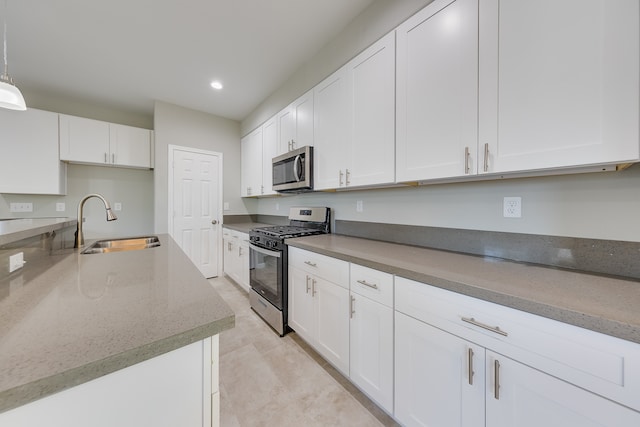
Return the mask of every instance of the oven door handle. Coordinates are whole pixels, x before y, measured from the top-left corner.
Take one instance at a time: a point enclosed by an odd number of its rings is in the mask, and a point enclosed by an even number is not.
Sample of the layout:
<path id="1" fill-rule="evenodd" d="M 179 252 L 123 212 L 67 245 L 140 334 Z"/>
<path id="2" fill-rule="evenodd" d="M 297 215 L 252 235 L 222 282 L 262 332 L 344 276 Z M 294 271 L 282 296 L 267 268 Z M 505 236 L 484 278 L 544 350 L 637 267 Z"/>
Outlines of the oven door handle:
<path id="1" fill-rule="evenodd" d="M 279 258 L 281 257 L 281 252 L 279 251 L 273 251 L 259 247 L 255 245 L 250 243 L 249 245 L 250 249 L 263 254 Z"/>

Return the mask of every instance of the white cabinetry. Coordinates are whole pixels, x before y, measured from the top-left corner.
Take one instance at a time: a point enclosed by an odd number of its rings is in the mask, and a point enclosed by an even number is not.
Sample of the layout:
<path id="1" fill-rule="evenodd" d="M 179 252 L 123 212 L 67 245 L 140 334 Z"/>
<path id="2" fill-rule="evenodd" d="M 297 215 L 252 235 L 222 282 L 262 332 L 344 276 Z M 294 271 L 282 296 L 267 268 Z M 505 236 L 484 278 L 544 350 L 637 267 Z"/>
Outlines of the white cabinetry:
<path id="1" fill-rule="evenodd" d="M 314 89 L 315 162 L 314 166 L 316 170 L 314 188 L 319 189 L 330 189 L 390 183 L 394 181 L 394 153 L 395 147 L 394 124 L 395 89 L 395 34 L 392 32 L 364 51 L 339 70 L 327 78 Z"/>
<path id="2" fill-rule="evenodd" d="M 249 276 L 250 272 L 249 267 L 249 248 L 248 244 L 249 238 L 248 234 L 225 228 L 223 232 L 224 258 L 224 273 L 230 277 L 238 284 L 248 292 L 250 285 L 250 280 Z"/>
<path id="3" fill-rule="evenodd" d="M 393 345 L 394 339 L 393 332 L 393 275 L 351 263 L 350 268 L 351 313 L 350 328 L 350 379 L 388 413 L 393 413 Z"/>
<path id="4" fill-rule="evenodd" d="M 481 2 L 480 15 L 480 60 L 479 65 L 480 105 L 479 142 L 488 146 L 488 172 L 516 171 L 635 161 L 639 158 L 639 109 L 640 39 L 639 28 L 640 2 L 631 0 L 616 1 L 592 0 L 578 2 L 548 0 L 531 2 L 490 0 Z M 580 19 L 575 19 L 578 6 Z"/>
<path id="5" fill-rule="evenodd" d="M 0 159 L 0 193 L 37 194 L 66 194 L 66 165 L 60 161 L 58 150 L 58 114 L 31 108 L 25 111 L 0 110 L 0 148 L 2 152 Z"/>
<path id="6" fill-rule="evenodd" d="M 277 114 L 276 117 L 279 129 L 278 146 L 278 155 L 306 146 L 314 146 L 314 125 L 313 121 L 314 117 L 313 109 L 314 107 L 313 90 L 310 90 Z"/>
<path id="7" fill-rule="evenodd" d="M 396 181 L 401 182 L 476 174 L 477 147 L 478 83 L 478 0 L 436 0 L 397 28 L 397 86 Z"/>
<path id="8" fill-rule="evenodd" d="M 100 427 L 123 426 L 156 427 L 191 426 L 211 427 L 219 425 L 219 406 L 214 406 L 219 402 L 218 383 L 218 337 L 214 336 L 137 364 L 0 414 L 0 426 L 36 426 L 40 425 L 74 427 L 89 426 Z"/>
<path id="9" fill-rule="evenodd" d="M 551 425 L 568 426 L 601 425 L 634 426 L 640 423 L 640 354 L 640 346 L 594 332 L 447 291 L 396 276 L 395 417 L 405 425 L 498 426 L 528 426 Z"/>
<path id="10" fill-rule="evenodd" d="M 59 114 L 60 136 L 60 159 L 71 162 L 124 167 L 152 168 L 151 130 L 137 128 L 90 119 Z"/>
<path id="11" fill-rule="evenodd" d="M 278 155 L 278 143 L 279 131 L 277 118 L 273 117 L 262 126 L 263 132 L 262 155 L 262 195 L 270 195 L 277 194 L 273 189 L 272 159 Z"/>
<path id="12" fill-rule="evenodd" d="M 289 248 L 289 303 L 288 324 L 320 354 L 347 377 L 349 373 L 349 263 L 296 248 Z"/>
<path id="13" fill-rule="evenodd" d="M 254 196 L 261 195 L 262 189 L 262 169 L 263 165 L 262 152 L 262 144 L 263 132 L 261 126 L 246 136 L 241 141 L 241 197 Z"/>

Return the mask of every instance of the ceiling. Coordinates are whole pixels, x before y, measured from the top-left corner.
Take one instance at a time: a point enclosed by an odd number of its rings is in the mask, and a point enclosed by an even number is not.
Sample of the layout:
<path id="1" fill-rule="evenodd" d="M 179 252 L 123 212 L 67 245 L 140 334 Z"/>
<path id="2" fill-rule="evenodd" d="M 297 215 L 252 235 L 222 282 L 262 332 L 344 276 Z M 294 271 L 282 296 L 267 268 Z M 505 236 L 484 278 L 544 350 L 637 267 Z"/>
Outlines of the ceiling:
<path id="1" fill-rule="evenodd" d="M 7 17 L 8 59 L 9 73 L 23 92 L 65 97 L 130 112 L 152 115 L 154 102 L 158 100 L 241 121 L 261 102 L 285 82 L 284 81 L 375 0 L 52 0 L 7 0 L 7 10 L 5 15 L 4 2 L 0 3 L 0 17 Z M 224 89 L 216 91 L 209 86 L 212 79 L 224 83 Z"/>

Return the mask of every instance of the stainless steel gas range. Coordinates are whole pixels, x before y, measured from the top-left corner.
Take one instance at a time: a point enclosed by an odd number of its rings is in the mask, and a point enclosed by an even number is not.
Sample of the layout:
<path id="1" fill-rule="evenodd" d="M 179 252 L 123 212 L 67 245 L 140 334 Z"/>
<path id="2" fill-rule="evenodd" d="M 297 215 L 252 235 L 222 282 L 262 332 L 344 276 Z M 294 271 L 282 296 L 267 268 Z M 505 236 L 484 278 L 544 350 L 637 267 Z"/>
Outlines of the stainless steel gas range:
<path id="1" fill-rule="evenodd" d="M 288 259 L 288 253 L 285 239 L 289 238 L 330 233 L 330 208 L 324 207 L 291 207 L 289 214 L 289 225 L 255 228 L 250 231 L 250 287 L 249 296 L 251 308 L 267 322 L 280 336 L 284 336 L 288 331 L 287 317 Z"/>

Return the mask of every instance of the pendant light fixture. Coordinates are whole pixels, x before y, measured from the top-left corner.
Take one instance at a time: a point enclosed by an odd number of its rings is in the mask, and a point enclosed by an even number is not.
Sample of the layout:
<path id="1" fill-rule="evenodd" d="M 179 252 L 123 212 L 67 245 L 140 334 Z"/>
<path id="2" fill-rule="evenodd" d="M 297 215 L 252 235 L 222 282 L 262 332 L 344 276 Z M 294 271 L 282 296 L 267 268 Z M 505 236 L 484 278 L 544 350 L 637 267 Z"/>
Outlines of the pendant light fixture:
<path id="1" fill-rule="evenodd" d="M 15 85 L 12 78 L 8 75 L 7 50 L 7 26 L 6 22 L 7 12 L 7 0 L 5 0 L 4 15 L 3 49 L 4 57 L 4 71 L 0 77 L 0 107 L 13 110 L 19 110 L 23 111 L 27 109 L 25 101 L 19 89 Z"/>

